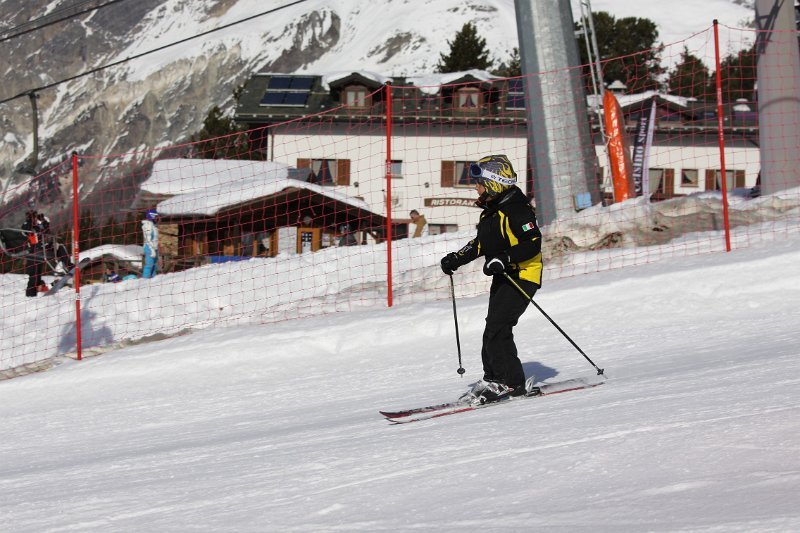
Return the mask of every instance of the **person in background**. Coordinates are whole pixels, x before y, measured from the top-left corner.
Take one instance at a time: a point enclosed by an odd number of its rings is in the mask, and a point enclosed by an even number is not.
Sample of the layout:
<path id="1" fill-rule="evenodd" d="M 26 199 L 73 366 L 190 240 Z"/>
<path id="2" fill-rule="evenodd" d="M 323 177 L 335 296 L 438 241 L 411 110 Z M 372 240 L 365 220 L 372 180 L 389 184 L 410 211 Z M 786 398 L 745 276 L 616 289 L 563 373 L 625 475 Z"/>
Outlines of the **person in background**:
<path id="1" fill-rule="evenodd" d="M 47 288 L 42 279 L 45 264 L 44 255 L 44 241 L 42 233 L 43 229 L 38 214 L 33 210 L 29 210 L 26 214 L 26 220 L 20 228 L 26 232 L 27 241 L 26 246 L 25 270 L 28 277 L 28 281 L 25 293 L 26 297 L 36 297 L 39 292 L 45 292 Z"/>
<path id="2" fill-rule="evenodd" d="M 50 228 L 50 221 L 48 217 L 41 213 L 36 215 L 42 239 L 43 249 L 45 257 L 50 259 L 55 263 L 54 272 L 57 275 L 65 275 L 72 271 L 74 266 L 68 250 L 65 245 L 58 242 L 51 233 Z"/>
<path id="3" fill-rule="evenodd" d="M 145 219 L 141 221 L 141 224 L 144 237 L 144 266 L 142 278 L 151 278 L 155 276 L 157 268 L 158 254 L 158 229 L 157 225 L 159 216 L 155 209 L 151 209 L 146 212 Z"/>
<path id="4" fill-rule="evenodd" d="M 530 302 L 505 276 L 511 277 L 531 298 L 541 286 L 542 274 L 541 233 L 536 221 L 535 211 L 526 195 L 516 186 L 517 176 L 509 159 L 504 155 L 489 155 L 470 165 L 469 173 L 479 195 L 477 205 L 483 208 L 477 228 L 477 236 L 458 251 L 447 254 L 440 262 L 444 274 L 452 275 L 455 270 L 481 256 L 485 257 L 484 274 L 492 277 L 487 315 L 482 344 L 483 379 L 478 382 L 462 397 L 472 403 L 485 403 L 500 400 L 507 396 L 523 395 L 532 390 L 536 377 L 526 378 L 519 358 L 512 331 Z"/>
<path id="5" fill-rule="evenodd" d="M 415 238 L 429 235 L 429 231 L 428 227 L 427 222 L 424 216 L 419 214 L 418 210 L 412 210 L 410 213 L 410 217 L 412 221 L 415 225 L 415 230 L 412 237 Z"/>
<path id="6" fill-rule="evenodd" d="M 349 225 L 345 224 L 340 226 L 340 230 L 341 234 L 338 241 L 338 246 L 350 246 L 359 245 L 356 237 L 356 232 L 352 230 Z"/>
<path id="7" fill-rule="evenodd" d="M 104 281 L 108 283 L 116 283 L 121 281 L 120 277 L 111 267 L 107 266 L 105 270 Z"/>

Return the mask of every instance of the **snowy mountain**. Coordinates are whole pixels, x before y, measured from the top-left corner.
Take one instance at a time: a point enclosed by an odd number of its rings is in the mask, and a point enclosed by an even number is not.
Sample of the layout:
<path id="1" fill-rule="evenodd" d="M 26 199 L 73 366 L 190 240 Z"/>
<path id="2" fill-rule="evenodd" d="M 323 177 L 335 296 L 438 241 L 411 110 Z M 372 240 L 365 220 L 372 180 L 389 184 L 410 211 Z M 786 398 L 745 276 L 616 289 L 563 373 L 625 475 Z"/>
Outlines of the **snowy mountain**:
<path id="1" fill-rule="evenodd" d="M 64 160 L 73 150 L 89 154 L 117 154 L 177 144 L 199 130 L 208 110 L 215 105 L 230 111 L 233 101 L 232 92 L 255 71 L 324 73 L 367 69 L 387 75 L 423 74 L 434 69 L 440 53 L 448 51 L 448 43 L 465 22 L 478 24 L 496 62 L 507 60 L 517 45 L 514 0 L 376 0 L 369 2 L 350 0 L 303 0 L 296 2 L 265 2 L 261 0 L 141 0 L 117 4 L 0 43 L 4 84 L 0 100 L 85 72 L 131 58 L 217 28 L 225 28 L 38 93 L 40 149 L 39 170 Z M 663 42 L 675 42 L 710 26 L 714 17 L 732 26 L 745 24 L 753 11 L 740 0 L 676 1 L 669 11 L 658 1 L 596 0 L 591 7 L 620 16 L 644 16 L 658 22 Z M 0 105 L 0 195 L 12 180 L 21 181 L 28 177 L 13 172 L 32 150 L 31 110 L 27 96 Z M 56 0 L 0 0 L 0 36 L 11 35 L 23 24 L 66 8 L 67 2 Z M 93 184 L 84 184 L 83 194 L 89 192 Z"/>

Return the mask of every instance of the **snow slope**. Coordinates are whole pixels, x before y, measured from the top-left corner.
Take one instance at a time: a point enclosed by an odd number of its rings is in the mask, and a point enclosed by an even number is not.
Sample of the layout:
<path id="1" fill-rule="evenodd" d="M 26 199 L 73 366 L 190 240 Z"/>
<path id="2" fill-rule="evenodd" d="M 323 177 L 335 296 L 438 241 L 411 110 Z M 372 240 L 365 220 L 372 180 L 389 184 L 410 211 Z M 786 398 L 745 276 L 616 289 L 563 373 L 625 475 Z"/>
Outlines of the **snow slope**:
<path id="1" fill-rule="evenodd" d="M 133 346 L 80 362 L 69 361 L 47 372 L 0 382 L 0 519 L 8 531 L 506 531 L 799 531 L 800 436 L 800 324 L 799 237 L 794 235 L 729 253 L 667 259 L 657 263 L 550 281 L 536 297 L 540 304 L 608 374 L 608 383 L 592 390 L 515 403 L 406 426 L 390 426 L 376 410 L 451 399 L 481 375 L 478 352 L 487 296 L 458 299 L 458 315 L 466 377 L 459 379 L 451 303 L 447 300 L 284 321 L 276 324 L 216 328 L 155 343 Z M 594 371 L 534 308 L 527 310 L 515 332 L 526 372 L 549 382 Z"/>

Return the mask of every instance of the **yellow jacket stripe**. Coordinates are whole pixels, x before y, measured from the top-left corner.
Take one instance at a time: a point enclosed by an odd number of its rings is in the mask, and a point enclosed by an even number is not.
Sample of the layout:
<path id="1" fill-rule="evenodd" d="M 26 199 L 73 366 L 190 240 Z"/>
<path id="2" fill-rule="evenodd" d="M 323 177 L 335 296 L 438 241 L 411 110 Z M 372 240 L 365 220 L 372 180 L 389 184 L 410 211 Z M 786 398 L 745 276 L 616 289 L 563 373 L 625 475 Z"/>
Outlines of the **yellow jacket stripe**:
<path id="1" fill-rule="evenodd" d="M 542 272 L 543 268 L 542 259 L 542 253 L 524 262 L 517 264 L 520 279 L 526 280 L 541 285 Z M 516 245 L 520 242 L 511 229 L 509 218 L 501 211 L 499 211 L 501 232 L 504 238 L 509 242 L 510 248 Z"/>

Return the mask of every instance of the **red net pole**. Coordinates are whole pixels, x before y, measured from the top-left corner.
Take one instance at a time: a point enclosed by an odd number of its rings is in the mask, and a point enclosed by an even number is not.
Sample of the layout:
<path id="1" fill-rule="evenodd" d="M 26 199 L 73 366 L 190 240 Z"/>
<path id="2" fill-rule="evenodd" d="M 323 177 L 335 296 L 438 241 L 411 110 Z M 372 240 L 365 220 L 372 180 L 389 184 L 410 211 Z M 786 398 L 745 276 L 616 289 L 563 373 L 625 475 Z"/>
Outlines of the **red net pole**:
<path id="1" fill-rule="evenodd" d="M 714 34 L 714 39 L 716 70 L 716 92 L 717 110 L 720 165 L 720 177 L 722 194 L 723 214 L 725 233 L 726 251 L 730 252 L 731 250 L 729 217 L 727 195 L 727 179 L 724 147 L 725 149 L 724 134 L 724 122 L 722 96 L 722 84 L 719 39 L 718 20 L 713 20 Z"/>
<path id="2" fill-rule="evenodd" d="M 393 303 L 392 278 L 392 229 L 391 196 L 392 187 L 391 176 L 392 165 L 391 152 L 392 120 L 392 108 L 391 85 L 386 83 L 386 115 L 387 119 L 386 126 L 386 200 L 387 215 L 386 222 L 387 246 L 387 303 L 388 307 L 392 307 Z"/>
<path id="3" fill-rule="evenodd" d="M 73 244 L 72 249 L 75 268 L 73 278 L 76 296 L 75 304 L 76 310 L 76 348 L 77 360 L 82 360 L 81 317 L 80 278 L 79 239 L 79 211 L 78 188 L 78 157 L 76 152 L 72 152 L 72 159 L 73 189 Z"/>

